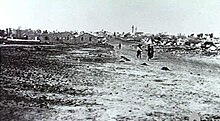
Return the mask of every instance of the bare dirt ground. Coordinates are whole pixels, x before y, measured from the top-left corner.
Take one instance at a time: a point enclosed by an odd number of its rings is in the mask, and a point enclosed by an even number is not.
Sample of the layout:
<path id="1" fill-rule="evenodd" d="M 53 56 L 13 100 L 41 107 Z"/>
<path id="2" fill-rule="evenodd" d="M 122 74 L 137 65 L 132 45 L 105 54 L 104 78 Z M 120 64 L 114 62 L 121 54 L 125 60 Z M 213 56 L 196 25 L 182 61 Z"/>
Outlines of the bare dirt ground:
<path id="1" fill-rule="evenodd" d="M 111 47 L 101 46 L 60 46 L 47 46 L 39 48 L 35 47 L 1 47 L 1 55 L 0 110 L 0 120 L 46 120 L 50 121 L 59 120 L 130 120 L 181 120 L 188 120 L 191 113 L 196 111 L 201 116 L 203 120 L 214 119 L 220 119 L 220 66 L 218 57 L 205 57 L 185 55 L 183 56 L 175 56 L 169 53 L 157 52 L 153 60 L 147 62 L 147 56 L 145 51 L 142 59 L 137 59 L 135 49 L 128 43 L 123 43 L 121 50 L 116 49 L 117 43 L 110 43 L 115 46 L 115 51 Z M 119 62 L 119 57 L 123 55 L 132 61 Z M 167 66 L 170 70 L 166 71 L 160 68 Z M 146 66 L 141 64 L 146 62 Z"/>

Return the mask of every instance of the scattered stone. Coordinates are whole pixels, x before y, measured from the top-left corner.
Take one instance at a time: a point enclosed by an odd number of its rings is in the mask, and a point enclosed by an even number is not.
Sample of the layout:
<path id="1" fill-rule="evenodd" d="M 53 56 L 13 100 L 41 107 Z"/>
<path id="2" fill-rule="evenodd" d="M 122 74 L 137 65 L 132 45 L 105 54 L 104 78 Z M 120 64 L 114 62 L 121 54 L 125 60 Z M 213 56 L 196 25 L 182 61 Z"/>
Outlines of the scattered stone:
<path id="1" fill-rule="evenodd" d="M 140 64 L 142 65 L 149 66 L 148 64 L 144 63 Z"/>
<path id="2" fill-rule="evenodd" d="M 153 114 L 151 111 L 150 113 L 146 113 L 147 116 L 152 116 Z"/>
<path id="3" fill-rule="evenodd" d="M 200 74 L 196 74 L 199 76 L 200 76 Z"/>
<path id="4" fill-rule="evenodd" d="M 75 110 L 68 110 L 68 112 L 73 113 L 75 113 Z"/>
<path id="5" fill-rule="evenodd" d="M 189 120 L 189 117 L 185 116 L 182 118 L 185 120 Z"/>
<path id="6" fill-rule="evenodd" d="M 158 82 L 162 82 L 164 81 L 160 79 L 156 79 L 153 81 Z"/>
<path id="7" fill-rule="evenodd" d="M 162 67 L 161 70 L 165 70 L 166 71 L 171 70 L 167 67 Z"/>
<path id="8" fill-rule="evenodd" d="M 212 117 L 215 119 L 220 119 L 220 116 L 216 115 Z"/>
<path id="9" fill-rule="evenodd" d="M 119 60 L 119 62 L 126 62 L 123 60 Z"/>
<path id="10" fill-rule="evenodd" d="M 120 57 L 126 61 L 131 61 L 131 60 L 125 57 L 126 56 L 122 56 Z"/>

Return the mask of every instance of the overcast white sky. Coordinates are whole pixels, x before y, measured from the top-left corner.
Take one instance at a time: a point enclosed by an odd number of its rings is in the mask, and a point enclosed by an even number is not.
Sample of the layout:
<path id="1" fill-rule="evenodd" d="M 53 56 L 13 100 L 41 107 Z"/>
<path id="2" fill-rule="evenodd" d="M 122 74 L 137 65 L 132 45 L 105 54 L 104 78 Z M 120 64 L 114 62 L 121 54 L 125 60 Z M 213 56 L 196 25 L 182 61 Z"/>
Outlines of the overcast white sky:
<path id="1" fill-rule="evenodd" d="M 104 29 L 104 30 L 113 31 L 127 32 L 131 31 L 131 26 L 133 25 L 137 26 L 138 30 L 151 33 L 166 32 L 174 34 L 179 33 L 201 33 L 199 32 L 210 33 L 212 32 L 216 35 L 220 36 L 220 0 L 0 0 L 0 9 L 1 13 L 0 22 L 0 28 L 4 29 L 7 27 L 18 28 L 20 25 L 22 28 L 43 29 L 64 31 L 67 30 L 77 30 L 96 31 Z"/>

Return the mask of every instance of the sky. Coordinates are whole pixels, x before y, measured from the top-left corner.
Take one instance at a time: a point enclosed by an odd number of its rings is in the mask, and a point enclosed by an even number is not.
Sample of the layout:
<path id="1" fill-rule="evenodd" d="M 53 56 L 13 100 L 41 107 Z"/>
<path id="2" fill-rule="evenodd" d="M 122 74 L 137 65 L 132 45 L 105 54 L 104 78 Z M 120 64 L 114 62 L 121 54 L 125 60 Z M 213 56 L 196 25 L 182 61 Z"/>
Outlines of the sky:
<path id="1" fill-rule="evenodd" d="M 122 32 L 131 32 L 131 26 L 134 25 L 140 31 L 148 33 L 154 33 L 165 32 L 173 34 L 181 33 L 185 34 L 196 33 L 213 33 L 216 35 L 220 36 L 220 0 L 0 0 L 0 9 L 1 13 L 0 22 L 0 28 L 3 29 L 10 27 L 15 29 L 19 27 L 24 28 L 39 29 L 53 31 L 51 30 L 66 31 L 72 30 L 83 31 L 96 31 L 105 30 L 113 32 L 117 31 Z"/>

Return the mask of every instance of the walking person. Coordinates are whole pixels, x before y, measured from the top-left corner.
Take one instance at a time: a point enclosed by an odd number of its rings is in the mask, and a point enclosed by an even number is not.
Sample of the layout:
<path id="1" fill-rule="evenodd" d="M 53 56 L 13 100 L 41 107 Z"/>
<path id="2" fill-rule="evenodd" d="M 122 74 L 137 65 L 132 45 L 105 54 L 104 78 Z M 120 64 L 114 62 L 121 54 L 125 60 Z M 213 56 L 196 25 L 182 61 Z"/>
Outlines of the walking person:
<path id="1" fill-rule="evenodd" d="M 154 54 L 154 47 L 150 45 L 148 45 L 148 61 L 153 58 Z"/>
<path id="2" fill-rule="evenodd" d="M 151 49 L 150 59 L 152 59 L 154 55 L 154 47 L 152 45 L 151 47 L 150 51 Z"/>
<path id="3" fill-rule="evenodd" d="M 148 45 L 148 51 L 147 49 L 148 53 L 148 62 L 151 58 L 151 47 L 149 43 Z"/>
<path id="4" fill-rule="evenodd" d="M 140 58 L 141 60 L 141 55 L 142 51 L 140 43 L 137 47 L 137 58 Z"/>
<path id="5" fill-rule="evenodd" d="M 119 43 L 119 49 L 121 49 L 121 43 Z"/>

